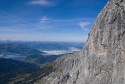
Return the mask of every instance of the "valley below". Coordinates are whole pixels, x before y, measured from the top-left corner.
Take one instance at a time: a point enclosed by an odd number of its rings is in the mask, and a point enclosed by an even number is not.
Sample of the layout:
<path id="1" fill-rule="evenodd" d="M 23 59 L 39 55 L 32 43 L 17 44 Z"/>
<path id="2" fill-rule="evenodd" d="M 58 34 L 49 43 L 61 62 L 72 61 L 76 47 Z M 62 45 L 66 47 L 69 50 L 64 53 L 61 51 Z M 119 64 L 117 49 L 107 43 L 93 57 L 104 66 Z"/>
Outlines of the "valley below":
<path id="1" fill-rule="evenodd" d="M 40 78 L 46 75 L 51 72 L 51 70 L 46 72 L 46 70 L 51 67 L 50 66 L 49 65 L 59 57 L 65 54 L 74 52 L 75 51 L 80 51 L 82 49 L 83 43 L 72 43 L 54 42 L 47 42 L 49 43 L 41 42 L 17 42 L 13 41 L 15 42 L 7 42 L 1 43 L 0 41 L 0 68 L 1 72 L 0 77 L 0 83 L 3 84 L 9 83 L 9 84 L 13 83 L 11 84 L 24 80 L 24 79 L 26 80 L 30 81 L 29 84 L 30 84 L 31 80 L 35 80 L 30 78 L 36 78 L 34 77 Z M 47 66 L 48 66 L 47 69 L 43 69 Z M 44 45 L 46 45 L 50 47 L 46 47 Z M 63 46 L 65 45 L 70 45 L 68 46 Z M 40 73 L 36 75 L 35 73 Z M 35 74 L 36 76 L 33 75 Z M 29 78 L 27 79 L 24 78 Z M 42 47 L 43 46 L 43 49 Z"/>

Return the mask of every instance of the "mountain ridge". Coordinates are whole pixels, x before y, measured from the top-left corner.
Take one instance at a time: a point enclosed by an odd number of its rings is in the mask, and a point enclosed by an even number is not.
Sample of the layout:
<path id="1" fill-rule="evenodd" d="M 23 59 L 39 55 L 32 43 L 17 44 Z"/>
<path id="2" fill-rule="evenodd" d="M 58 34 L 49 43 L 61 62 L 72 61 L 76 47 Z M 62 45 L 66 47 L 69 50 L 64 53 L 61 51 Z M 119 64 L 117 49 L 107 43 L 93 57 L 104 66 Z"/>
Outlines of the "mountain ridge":
<path id="1" fill-rule="evenodd" d="M 1 44 L 0 47 L 0 51 L 1 55 L 3 53 L 9 52 L 16 53 L 24 55 L 31 54 L 37 54 L 35 53 L 40 54 L 44 52 L 38 51 L 40 50 L 30 48 L 19 44 L 13 44 L 15 43 L 11 44 Z"/>

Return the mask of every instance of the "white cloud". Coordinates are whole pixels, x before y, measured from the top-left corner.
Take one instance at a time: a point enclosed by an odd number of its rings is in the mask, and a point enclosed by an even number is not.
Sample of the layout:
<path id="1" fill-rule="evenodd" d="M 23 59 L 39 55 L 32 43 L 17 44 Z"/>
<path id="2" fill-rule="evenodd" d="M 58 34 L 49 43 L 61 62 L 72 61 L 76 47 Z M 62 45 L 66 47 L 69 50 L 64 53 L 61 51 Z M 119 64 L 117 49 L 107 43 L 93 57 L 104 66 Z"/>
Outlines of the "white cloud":
<path id="1" fill-rule="evenodd" d="M 47 6 L 54 6 L 54 4 L 46 0 L 34 0 L 28 3 L 31 4 L 38 5 Z"/>
<path id="2" fill-rule="evenodd" d="M 58 27 L 56 28 L 61 27 L 68 27 L 77 28 L 75 27 L 79 28 L 79 27 L 86 31 L 88 31 L 90 29 L 91 23 L 93 19 L 91 20 L 92 19 L 83 18 L 79 18 L 65 19 L 51 18 L 49 18 L 45 16 L 43 16 L 43 17 L 39 19 L 39 23 L 37 24 L 39 28 L 46 29 L 53 28 Z M 83 19 L 85 20 L 82 20 Z"/>
<path id="3" fill-rule="evenodd" d="M 82 29 L 84 30 L 88 30 L 86 27 L 92 23 L 88 22 L 80 22 L 79 24 Z"/>
<path id="4" fill-rule="evenodd" d="M 74 47 L 71 47 L 69 48 L 71 52 L 75 51 L 79 51 L 82 50 Z"/>
<path id="5" fill-rule="evenodd" d="M 11 14 L 6 13 L 4 14 L 0 14 L 0 19 L 1 19 L 0 23 L 3 25 L 0 25 L 0 39 L 6 39 L 23 40 L 29 40 L 51 41 L 65 41 L 82 42 L 86 40 L 87 36 L 87 35 L 82 36 L 84 35 L 80 34 L 81 33 L 84 33 L 80 31 L 79 30 L 79 35 L 76 35 L 75 31 L 71 32 L 71 30 L 80 28 L 80 26 L 81 24 L 81 27 L 85 27 L 89 28 L 90 25 L 92 25 L 88 22 L 92 22 L 93 18 L 92 20 L 87 18 L 74 18 L 70 19 L 50 18 L 45 15 L 41 17 L 38 19 L 24 19 Z M 66 31 L 67 32 L 61 31 L 59 30 L 63 30 L 62 29 Z M 81 21 L 83 22 L 78 22 Z"/>
<path id="6" fill-rule="evenodd" d="M 44 18 L 43 16 L 40 20 L 40 23 L 43 23 L 49 20 L 45 15 Z"/>
<path id="7" fill-rule="evenodd" d="M 47 54 L 44 55 L 62 55 L 60 54 L 72 53 L 70 51 L 64 50 L 54 50 L 50 51 L 41 51 Z"/>
<path id="8" fill-rule="evenodd" d="M 68 50 L 51 50 L 45 51 L 47 50 L 41 52 L 47 53 L 44 55 L 59 55 L 68 53 L 72 53 L 74 51 L 78 51 L 82 50 L 74 47 L 72 47 Z"/>

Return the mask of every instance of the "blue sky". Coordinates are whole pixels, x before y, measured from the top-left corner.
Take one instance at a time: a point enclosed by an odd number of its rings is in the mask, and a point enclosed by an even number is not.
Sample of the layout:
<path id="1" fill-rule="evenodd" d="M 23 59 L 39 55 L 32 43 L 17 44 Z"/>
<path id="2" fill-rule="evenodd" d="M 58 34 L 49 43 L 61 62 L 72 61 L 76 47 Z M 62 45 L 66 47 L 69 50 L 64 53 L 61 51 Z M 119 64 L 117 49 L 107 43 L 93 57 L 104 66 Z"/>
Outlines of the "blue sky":
<path id="1" fill-rule="evenodd" d="M 13 40 L 32 41 L 78 41 L 82 42 L 86 40 L 87 38 L 88 33 L 90 30 L 92 25 L 96 18 L 98 14 L 107 2 L 109 0 L 0 0 L 0 39 L 5 40 Z"/>

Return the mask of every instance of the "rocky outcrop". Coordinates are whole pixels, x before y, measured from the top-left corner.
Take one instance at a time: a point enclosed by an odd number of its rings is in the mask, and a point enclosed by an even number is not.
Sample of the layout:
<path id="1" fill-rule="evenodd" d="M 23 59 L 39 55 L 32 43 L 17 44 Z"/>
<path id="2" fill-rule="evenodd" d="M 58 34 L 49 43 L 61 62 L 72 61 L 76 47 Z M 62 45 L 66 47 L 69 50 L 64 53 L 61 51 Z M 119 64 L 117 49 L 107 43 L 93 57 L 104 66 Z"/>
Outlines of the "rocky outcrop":
<path id="1" fill-rule="evenodd" d="M 35 84 L 125 84 L 125 0 L 110 0 L 106 5 L 99 15 L 98 15 L 97 19 L 94 24 L 91 31 L 90 32 L 87 41 L 83 50 L 84 51 L 78 52 L 76 52 L 72 54 L 69 54 L 60 58 L 59 57 L 56 61 L 55 60 L 56 64 L 54 67 L 55 71 L 50 74 L 47 76 L 37 81 Z"/>

